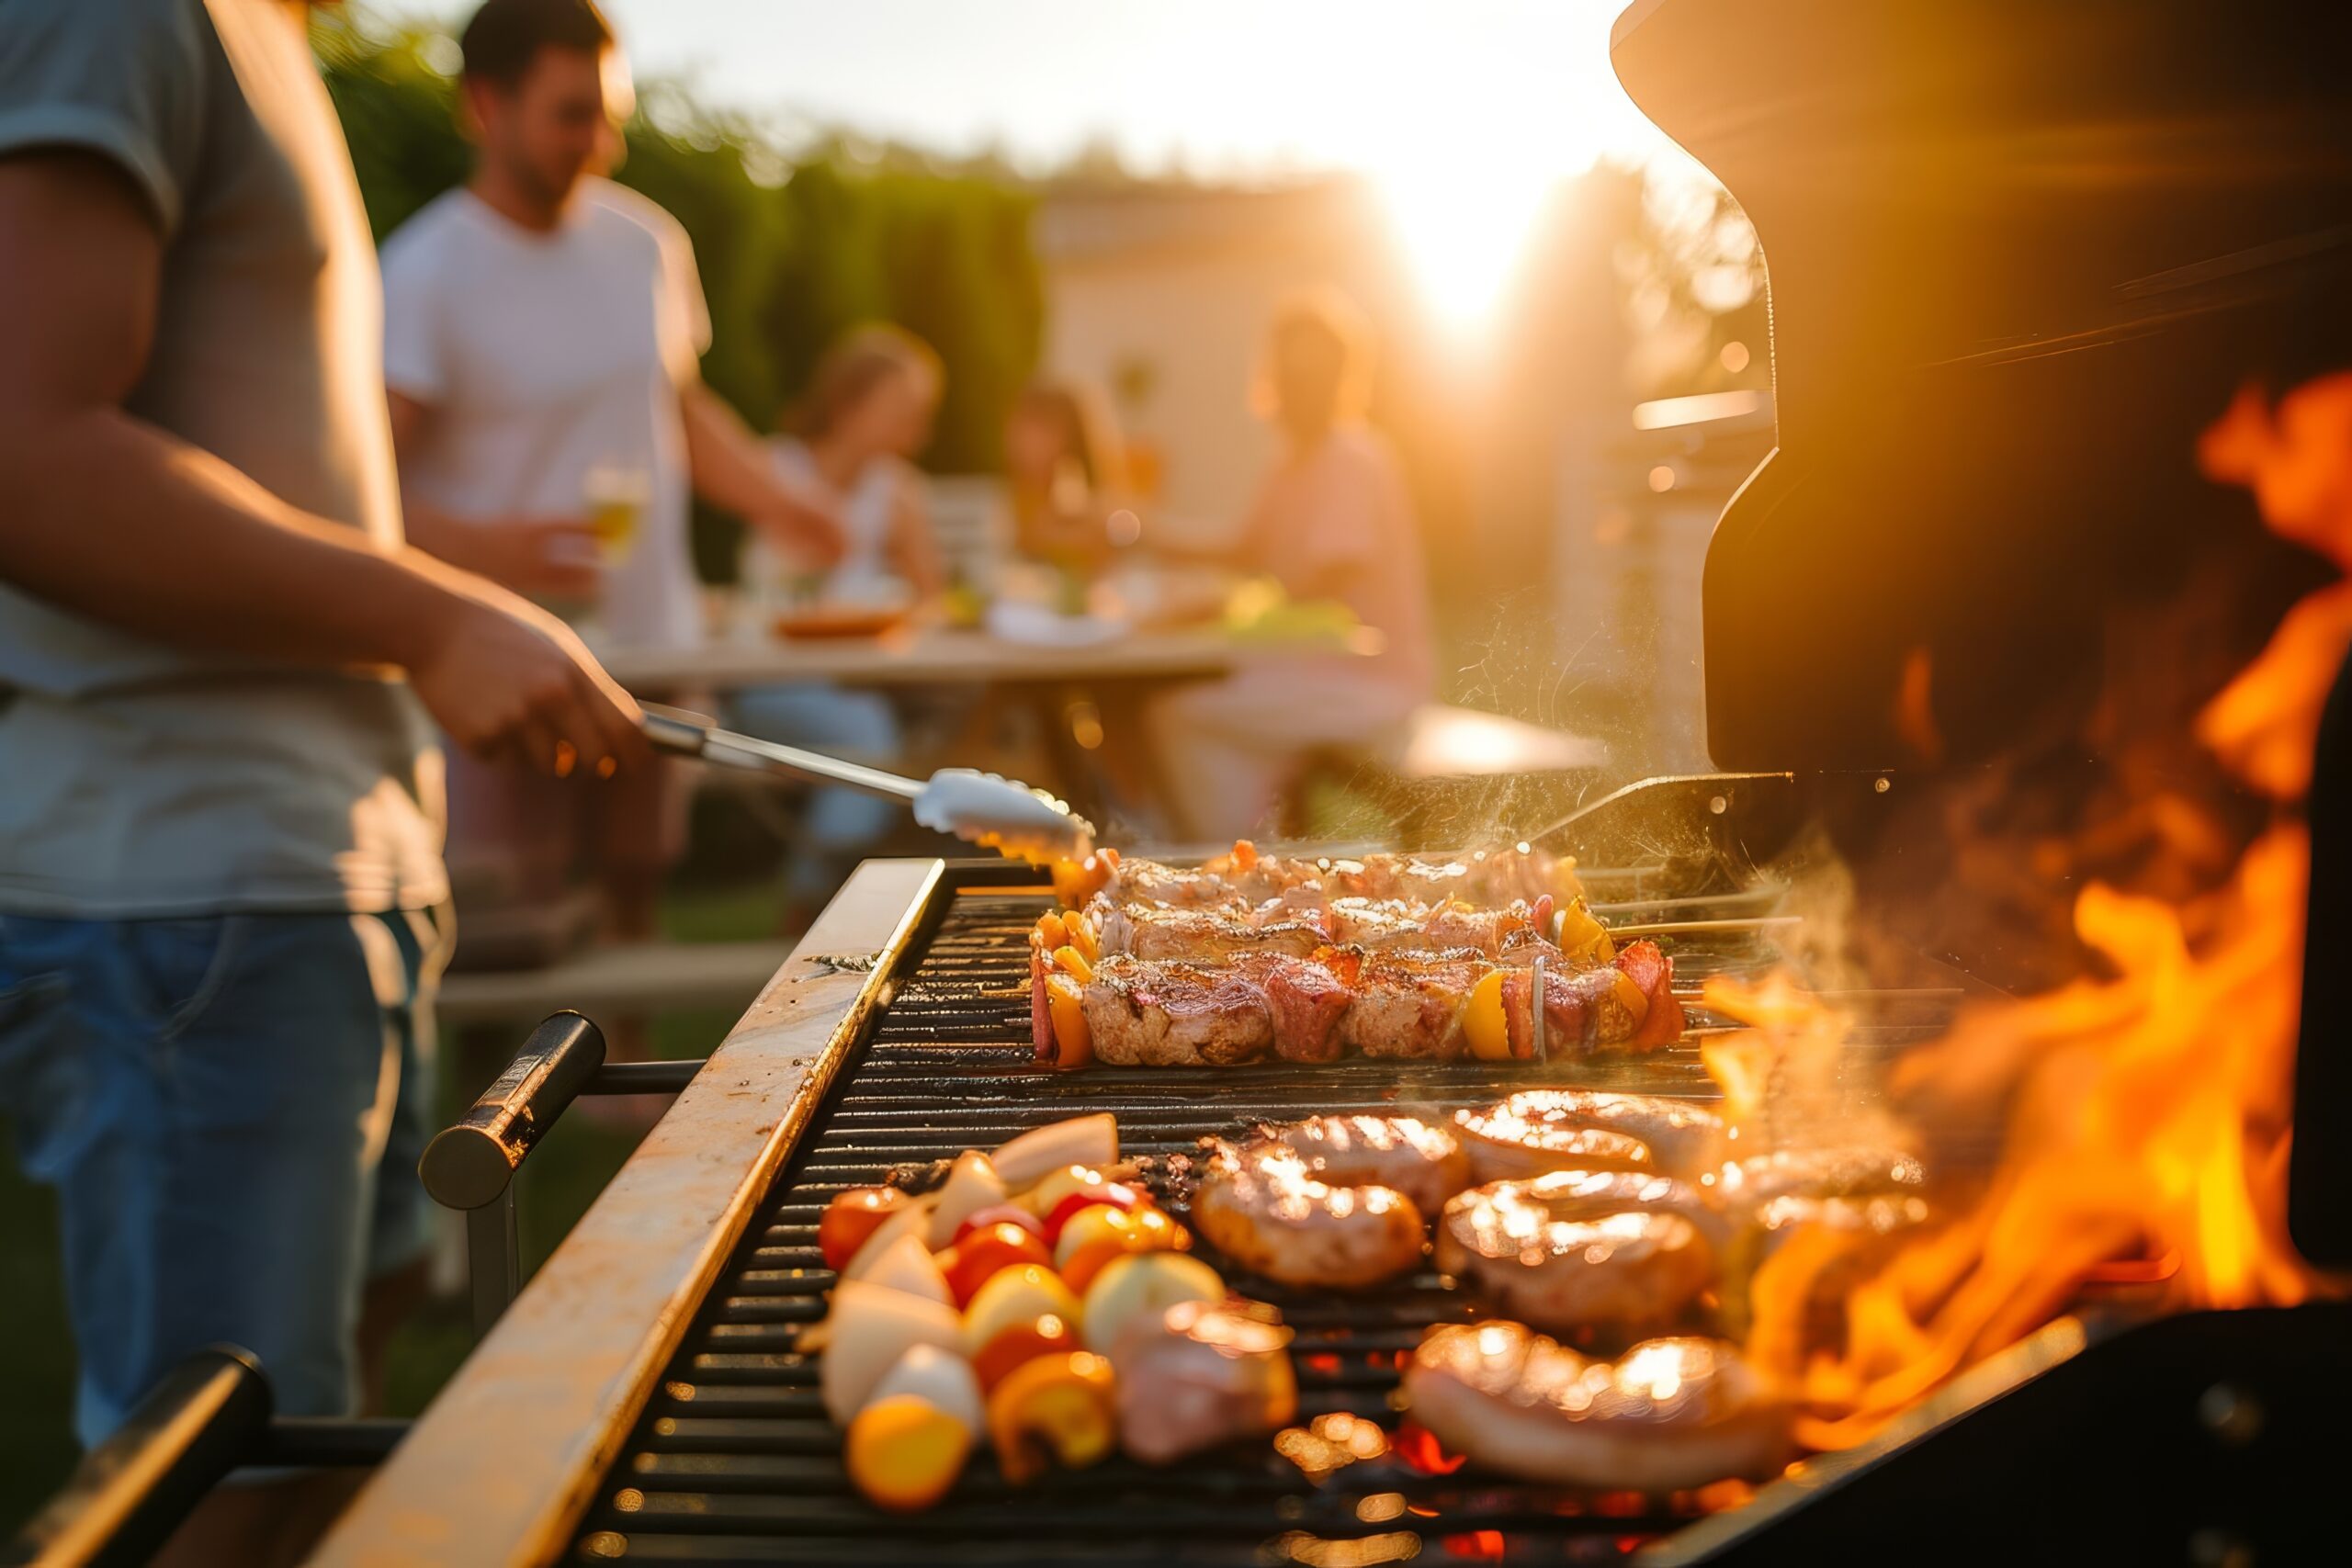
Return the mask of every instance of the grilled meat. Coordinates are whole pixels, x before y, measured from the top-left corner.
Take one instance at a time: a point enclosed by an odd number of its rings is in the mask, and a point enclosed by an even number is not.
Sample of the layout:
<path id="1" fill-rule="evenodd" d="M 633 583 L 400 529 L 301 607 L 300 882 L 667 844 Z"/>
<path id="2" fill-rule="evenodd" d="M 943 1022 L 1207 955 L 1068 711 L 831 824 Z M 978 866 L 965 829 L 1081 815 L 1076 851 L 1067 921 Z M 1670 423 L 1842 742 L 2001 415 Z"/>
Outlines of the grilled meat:
<path id="1" fill-rule="evenodd" d="M 1436 953 L 1470 953 L 1496 959 L 1524 944 L 1538 943 L 1554 920 L 1549 897 L 1497 908 L 1468 908 L 1446 903 L 1431 906 L 1398 899 L 1282 897 L 1256 906 L 1238 899 L 1202 904 L 1121 902 L 1106 892 L 1089 902 L 1085 912 L 1098 931 L 1102 953 L 1193 962 L 1222 962 L 1247 953 L 1276 953 L 1306 957 L 1326 945 L 1357 945 L 1372 951 Z"/>
<path id="2" fill-rule="evenodd" d="M 1254 907 L 1306 889 L 1329 898 L 1405 899 L 1431 905 L 1450 898 L 1489 907 L 1551 895 L 1563 903 L 1579 894 L 1572 862 L 1533 850 L 1482 851 L 1454 858 L 1376 853 L 1358 859 L 1262 857 L 1249 840 L 1241 840 L 1228 852 L 1194 868 L 1180 868 L 1139 858 L 1099 855 L 1083 873 L 1057 874 L 1057 885 L 1072 904 L 1084 901 L 1072 893 L 1109 892 L 1116 902 L 1212 907 L 1238 901 Z"/>
<path id="3" fill-rule="evenodd" d="M 1695 1101 L 1634 1094 L 1562 1089 L 1521 1091 L 1485 1110 L 1459 1111 L 1454 1119 L 1479 1180 L 1496 1180 L 1589 1163 L 1593 1146 L 1589 1134 L 1596 1130 L 1629 1135 L 1648 1147 L 1661 1168 L 1693 1178 L 1720 1163 L 1724 1129 L 1721 1117 Z"/>
<path id="4" fill-rule="evenodd" d="M 1423 1340 L 1404 1380 L 1414 1415 L 1442 1443 L 1486 1468 L 1542 1482 L 1656 1493 L 1695 1487 L 1730 1477 L 1763 1479 L 1780 1469 L 1792 1456 L 1787 1400 L 1725 1343 L 1696 1338 L 1655 1339 L 1636 1346 L 1614 1361 L 1592 1360 L 1513 1322 L 1437 1325 Z"/>
<path id="5" fill-rule="evenodd" d="M 1651 1173 L 1563 1170 L 1523 1181 L 1499 1181 L 1463 1192 L 1445 1205 L 1436 1231 L 1439 1269 L 1476 1285 L 1505 1313 L 1540 1326 L 1562 1330 L 1593 1326 L 1628 1331 L 1654 1330 L 1676 1321 L 1713 1278 L 1715 1248 L 1709 1236 L 1721 1231 L 1710 1207 L 1694 1188 Z"/>
<path id="6" fill-rule="evenodd" d="M 1470 1182 L 1469 1165 L 1454 1135 L 1441 1124 L 1408 1116 L 1358 1114 L 1317 1116 L 1285 1125 L 1261 1128 L 1261 1136 L 1304 1156 L 1317 1179 L 1334 1186 L 1380 1185 L 1405 1194 L 1425 1214 L 1432 1214 Z"/>
<path id="7" fill-rule="evenodd" d="M 1466 1054 L 1462 1015 L 1473 987 L 1499 964 L 1479 957 L 1376 955 L 1348 948 L 1324 948 L 1306 957 L 1248 953 L 1218 966 L 1106 953 L 1091 970 L 1079 997 L 1094 1059 L 1119 1065 L 1227 1065 L 1272 1055 L 1294 1061 L 1326 1061 L 1350 1051 L 1374 1056 L 1447 1060 Z M 1555 1056 L 1611 1049 L 1648 1050 L 1679 1037 L 1683 1014 L 1671 991 L 1671 967 L 1653 944 L 1635 942 L 1605 968 L 1580 973 L 1545 970 L 1546 1050 Z M 1517 1005 L 1526 1010 L 1532 1002 L 1532 973 Z M 1043 987 L 1041 958 L 1033 983 Z M 1047 1055 L 1054 1041 L 1039 1041 Z"/>
<path id="8" fill-rule="evenodd" d="M 1278 1280 L 1303 1285 L 1342 1287 L 1368 1285 L 1415 1268 L 1424 1253 L 1423 1215 L 1413 1201 L 1393 1188 L 1375 1184 L 1346 1185 L 1324 1181 L 1308 1159 L 1279 1141 L 1261 1139 L 1241 1145 L 1212 1139 L 1189 1217 L 1204 1238 L 1243 1269 Z"/>
<path id="9" fill-rule="evenodd" d="M 1925 1168 L 1915 1155 L 1890 1145 L 1862 1145 L 1782 1148 L 1724 1167 L 1721 1188 L 1726 1202 L 1761 1209 L 1782 1198 L 1845 1199 L 1917 1195 L 1926 1182 Z"/>

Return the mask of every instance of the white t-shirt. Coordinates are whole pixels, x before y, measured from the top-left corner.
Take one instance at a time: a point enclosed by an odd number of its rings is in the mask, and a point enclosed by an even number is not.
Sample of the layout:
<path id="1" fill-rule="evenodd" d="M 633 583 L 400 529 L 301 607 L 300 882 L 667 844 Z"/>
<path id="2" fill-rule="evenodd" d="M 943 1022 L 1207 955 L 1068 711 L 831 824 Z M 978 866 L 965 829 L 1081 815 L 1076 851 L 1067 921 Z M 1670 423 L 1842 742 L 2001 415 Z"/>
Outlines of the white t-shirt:
<path id="1" fill-rule="evenodd" d="M 163 247 L 153 340 L 129 412 L 225 461 L 281 499 L 390 548 L 401 533 L 380 365 L 377 261 L 342 134 L 310 52 L 301 10 L 267 0 L 6 0 L 0 23 L 0 153 L 74 147 L 111 162 L 147 199 Z M 145 637 L 0 584 L 0 911 L 101 919 L 425 907 L 447 896 L 440 858 L 442 768 L 428 719 L 406 682 L 186 648 Z"/>
<path id="2" fill-rule="evenodd" d="M 690 480 L 679 399 L 711 336 L 688 236 L 673 217 L 642 197 L 604 179 L 584 180 L 560 227 L 546 234 L 515 225 L 461 186 L 442 195 L 406 221 L 383 245 L 386 380 L 393 390 L 435 411 L 420 449 L 402 457 L 402 478 L 414 500 L 458 517 L 586 516 L 589 477 L 599 467 L 643 476 L 646 500 L 631 546 L 606 571 L 602 627 L 621 643 L 675 647 L 698 640 L 700 626 L 687 527 Z"/>

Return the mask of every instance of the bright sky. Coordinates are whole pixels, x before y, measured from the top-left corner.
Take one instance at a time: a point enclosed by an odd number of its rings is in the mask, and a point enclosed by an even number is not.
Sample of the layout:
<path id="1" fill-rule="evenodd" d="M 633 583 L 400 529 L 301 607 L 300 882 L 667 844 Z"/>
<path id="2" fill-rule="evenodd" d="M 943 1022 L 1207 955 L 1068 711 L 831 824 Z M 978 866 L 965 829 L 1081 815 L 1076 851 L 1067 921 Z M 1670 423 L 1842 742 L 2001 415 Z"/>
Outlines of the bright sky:
<path id="1" fill-rule="evenodd" d="M 747 109 L 787 108 L 823 121 L 955 152 L 997 144 L 1022 161 L 1051 164 L 1091 141 L 1106 139 L 1136 166 L 1220 174 L 1331 166 L 1385 172 L 1427 163 L 1498 162 L 1536 175 L 1580 171 L 1600 152 L 1645 153 L 1660 140 L 1619 90 L 1607 62 L 1607 30 L 1623 0 L 605 0 L 641 76 L 684 74 L 705 99 Z"/>
<path id="2" fill-rule="evenodd" d="M 1388 199 L 1398 234 L 1440 315 L 1468 326 L 1490 309 L 1553 183 L 1606 156 L 1642 160 L 1668 146 L 1619 88 L 1607 56 L 1608 28 L 1623 0 L 604 0 L 641 77 L 682 77 L 702 101 L 864 132 L 956 154 L 996 147 L 1022 165 L 1048 169 L 1091 144 L 1108 142 L 1132 169 L 1244 178 L 1301 170 L 1351 169 L 1374 175 Z"/>

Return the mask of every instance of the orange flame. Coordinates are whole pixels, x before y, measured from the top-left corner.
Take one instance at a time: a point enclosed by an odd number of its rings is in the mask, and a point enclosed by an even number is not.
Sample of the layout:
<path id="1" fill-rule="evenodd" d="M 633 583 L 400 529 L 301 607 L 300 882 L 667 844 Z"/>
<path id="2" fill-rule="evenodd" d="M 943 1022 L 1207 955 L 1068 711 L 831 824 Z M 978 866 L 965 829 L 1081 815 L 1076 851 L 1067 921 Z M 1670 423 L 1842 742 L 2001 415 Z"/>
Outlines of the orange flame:
<path id="1" fill-rule="evenodd" d="M 1906 1056 L 1889 1086 L 1898 1101 L 1932 1107 L 1939 1119 L 2007 1112 L 2006 1155 L 1982 1196 L 1962 1217 L 1867 1264 L 1860 1285 L 1845 1285 L 1868 1238 L 1820 1230 L 1793 1236 L 1758 1270 L 1749 1290 L 1751 1357 L 1790 1382 L 1811 1413 L 1800 1435 L 1816 1448 L 1848 1447 L 1959 1371 L 2030 1333 L 2101 1281 L 2137 1280 L 2166 1309 L 2292 1303 L 2341 1284 L 2317 1276 L 2293 1253 L 2283 1226 L 2309 842 L 2301 825 L 2284 820 L 2258 838 L 2218 890 L 2169 901 L 2091 884 L 2075 902 L 2075 930 L 2109 976 L 1965 1013 L 1946 1038 Z M 2352 569 L 2352 375 L 2312 382 L 2269 409 L 2250 391 L 2205 435 L 2199 456 L 2210 475 L 2252 486 L 2274 528 Z M 2352 582 L 2314 593 L 2288 616 L 2263 654 L 2199 716 L 2198 736 L 2243 778 L 2283 802 L 2307 790 L 2320 708 L 2352 641 Z M 2193 806 L 2175 802 L 2177 851 L 2210 854 L 2211 835 Z M 1754 1045 L 1713 1049 L 1735 1095 L 1752 1087 Z M 1821 1299 L 1843 1289 L 1842 1344 L 1818 1344 Z M 1768 1010 L 1781 1031 L 1824 1029 L 1783 996 Z"/>

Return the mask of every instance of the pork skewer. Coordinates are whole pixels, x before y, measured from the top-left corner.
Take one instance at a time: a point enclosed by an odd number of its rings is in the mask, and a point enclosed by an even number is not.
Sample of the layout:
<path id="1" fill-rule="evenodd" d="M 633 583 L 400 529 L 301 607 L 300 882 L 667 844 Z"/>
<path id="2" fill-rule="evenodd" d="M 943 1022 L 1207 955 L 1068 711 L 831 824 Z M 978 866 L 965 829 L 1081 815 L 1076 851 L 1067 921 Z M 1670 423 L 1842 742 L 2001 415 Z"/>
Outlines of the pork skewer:
<path id="1" fill-rule="evenodd" d="M 1671 964 L 1653 943 L 1633 943 L 1605 966 L 1578 972 L 1565 963 L 1533 964 L 1550 944 L 1531 942 L 1508 958 L 1370 954 L 1356 949 L 1323 948 L 1307 956 L 1252 953 L 1216 966 L 1106 954 L 1092 962 L 1067 948 L 1047 953 L 1041 940 L 1033 950 L 1032 1022 L 1040 1058 L 1072 1066 L 1092 1059 L 1120 1065 L 1224 1066 L 1268 1057 L 1318 1063 L 1348 1054 L 1408 1059 L 1532 1059 L 1539 1039 L 1551 1060 L 1605 1051 L 1655 1049 L 1679 1038 L 1684 1016 L 1671 987 Z"/>
<path id="2" fill-rule="evenodd" d="M 1056 866 L 1054 882 L 1065 903 L 1074 908 L 1106 892 L 1114 902 L 1196 907 L 1241 902 L 1254 907 L 1309 888 L 1328 898 L 1407 899 L 1430 903 L 1451 898 L 1485 906 L 1551 896 L 1563 904 L 1581 895 L 1571 860 L 1523 846 L 1495 852 L 1481 851 L 1453 857 L 1377 853 L 1356 858 L 1261 856 L 1250 840 L 1238 840 L 1232 850 L 1196 867 L 1177 867 L 1106 850 Z"/>

